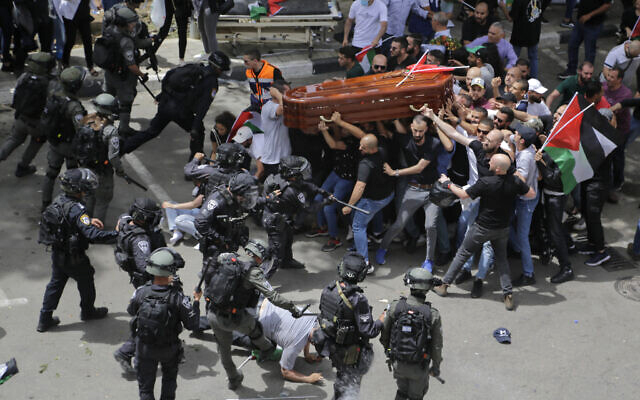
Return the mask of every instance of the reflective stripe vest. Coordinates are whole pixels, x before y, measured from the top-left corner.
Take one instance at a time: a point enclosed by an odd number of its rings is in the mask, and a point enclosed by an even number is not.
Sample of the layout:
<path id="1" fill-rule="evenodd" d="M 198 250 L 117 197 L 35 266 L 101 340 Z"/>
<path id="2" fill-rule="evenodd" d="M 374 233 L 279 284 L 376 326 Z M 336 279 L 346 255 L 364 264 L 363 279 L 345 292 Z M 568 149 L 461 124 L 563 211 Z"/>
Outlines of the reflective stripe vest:
<path id="1" fill-rule="evenodd" d="M 271 95 L 269 89 L 274 81 L 274 75 L 275 67 L 270 64 L 265 60 L 260 60 L 264 63 L 262 68 L 257 76 L 251 68 L 246 69 L 246 76 L 252 93 L 251 96 L 251 101 L 252 105 L 257 105 L 261 108 L 265 103 L 271 99 Z"/>

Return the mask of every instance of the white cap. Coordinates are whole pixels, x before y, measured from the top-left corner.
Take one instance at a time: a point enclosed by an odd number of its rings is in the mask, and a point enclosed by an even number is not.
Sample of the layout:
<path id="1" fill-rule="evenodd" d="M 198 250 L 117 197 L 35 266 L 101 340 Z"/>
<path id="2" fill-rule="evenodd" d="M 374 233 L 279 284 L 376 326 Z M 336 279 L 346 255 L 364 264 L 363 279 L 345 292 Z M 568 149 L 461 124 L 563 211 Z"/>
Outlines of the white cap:
<path id="1" fill-rule="evenodd" d="M 536 79 L 533 78 L 528 80 L 529 90 L 529 91 L 533 91 L 539 94 L 543 94 L 547 92 L 548 89 L 542 85 L 540 81 Z"/>
<path id="2" fill-rule="evenodd" d="M 477 78 L 473 78 L 471 82 L 471 86 L 479 86 L 483 88 L 485 88 L 485 84 L 484 79 L 480 77 L 475 77 Z"/>
<path id="3" fill-rule="evenodd" d="M 253 133 L 251 129 L 247 126 L 243 126 L 238 129 L 238 130 L 232 140 L 237 143 L 241 144 L 247 141 L 248 140 L 253 138 Z"/>

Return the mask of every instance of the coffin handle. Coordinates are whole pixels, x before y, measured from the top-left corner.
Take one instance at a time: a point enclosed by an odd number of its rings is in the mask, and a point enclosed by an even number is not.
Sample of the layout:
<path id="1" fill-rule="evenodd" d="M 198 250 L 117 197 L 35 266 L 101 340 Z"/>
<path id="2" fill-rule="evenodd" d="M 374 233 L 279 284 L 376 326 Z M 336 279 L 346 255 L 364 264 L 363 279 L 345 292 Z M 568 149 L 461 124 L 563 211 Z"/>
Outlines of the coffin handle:
<path id="1" fill-rule="evenodd" d="M 420 112 L 420 109 L 419 109 L 415 107 L 411 104 L 410 103 L 409 107 L 412 111 L 416 112 Z M 426 102 L 421 108 L 427 105 Z"/>
<path id="2" fill-rule="evenodd" d="M 333 121 L 329 119 L 328 119 L 321 115 L 319 117 L 321 121 L 325 122 L 326 123 L 330 123 Z"/>

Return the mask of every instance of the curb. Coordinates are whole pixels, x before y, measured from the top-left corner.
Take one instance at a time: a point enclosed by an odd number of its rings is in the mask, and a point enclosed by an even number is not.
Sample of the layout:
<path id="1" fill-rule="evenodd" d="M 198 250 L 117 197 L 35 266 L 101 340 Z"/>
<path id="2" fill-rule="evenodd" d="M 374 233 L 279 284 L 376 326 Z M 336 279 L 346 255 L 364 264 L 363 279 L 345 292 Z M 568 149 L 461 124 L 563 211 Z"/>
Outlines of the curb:
<path id="1" fill-rule="evenodd" d="M 567 44 L 571 37 L 572 29 L 565 29 L 559 32 L 555 31 L 543 33 L 541 34 L 538 47 L 541 48 L 550 48 L 559 46 L 563 44 Z M 599 37 L 607 37 L 614 36 L 617 31 L 617 27 L 612 24 L 608 24 L 610 25 L 605 25 L 600 33 Z"/>

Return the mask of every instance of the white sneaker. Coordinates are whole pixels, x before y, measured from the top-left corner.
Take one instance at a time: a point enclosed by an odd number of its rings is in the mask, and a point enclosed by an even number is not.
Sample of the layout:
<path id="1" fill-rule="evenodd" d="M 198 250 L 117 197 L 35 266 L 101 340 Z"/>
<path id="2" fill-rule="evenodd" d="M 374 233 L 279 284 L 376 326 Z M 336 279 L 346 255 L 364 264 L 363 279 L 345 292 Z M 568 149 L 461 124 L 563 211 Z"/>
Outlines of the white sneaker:
<path id="1" fill-rule="evenodd" d="M 351 226 L 349 226 L 348 229 L 348 233 L 346 237 L 347 242 L 348 241 L 353 240 L 354 234 L 353 236 L 353 232 Z"/>
<path id="2" fill-rule="evenodd" d="M 193 248 L 196 250 L 200 250 L 200 243 L 196 244 Z"/>
<path id="3" fill-rule="evenodd" d="M 173 246 L 175 246 L 183 237 L 183 233 L 177 229 L 173 231 L 173 234 L 169 241 L 169 244 Z"/>
<path id="4" fill-rule="evenodd" d="M 421 234 L 417 240 L 416 243 L 416 245 L 422 245 L 426 244 L 426 236 L 423 234 Z"/>
<path id="5" fill-rule="evenodd" d="M 375 266 L 374 268 L 373 264 L 369 264 L 369 266 L 366 272 L 368 274 L 366 275 L 373 274 L 375 270 Z"/>

